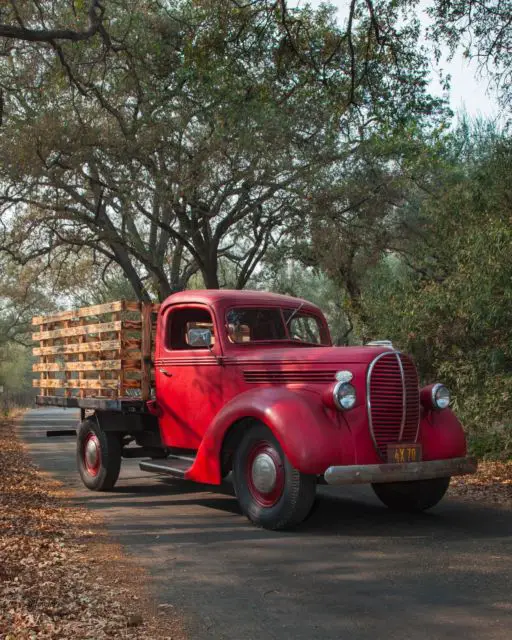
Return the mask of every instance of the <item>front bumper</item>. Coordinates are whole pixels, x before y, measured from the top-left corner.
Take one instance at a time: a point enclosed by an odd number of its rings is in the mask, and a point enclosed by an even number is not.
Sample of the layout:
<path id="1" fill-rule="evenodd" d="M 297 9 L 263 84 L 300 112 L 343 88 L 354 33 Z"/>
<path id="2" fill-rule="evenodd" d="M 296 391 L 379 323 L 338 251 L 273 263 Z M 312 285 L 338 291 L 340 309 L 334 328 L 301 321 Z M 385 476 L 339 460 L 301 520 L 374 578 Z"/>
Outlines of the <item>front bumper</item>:
<path id="1" fill-rule="evenodd" d="M 476 459 L 468 457 L 419 462 L 365 465 L 331 466 L 324 473 L 324 480 L 331 485 L 398 482 L 430 479 L 458 475 L 463 475 L 475 473 L 477 469 L 477 463 Z"/>

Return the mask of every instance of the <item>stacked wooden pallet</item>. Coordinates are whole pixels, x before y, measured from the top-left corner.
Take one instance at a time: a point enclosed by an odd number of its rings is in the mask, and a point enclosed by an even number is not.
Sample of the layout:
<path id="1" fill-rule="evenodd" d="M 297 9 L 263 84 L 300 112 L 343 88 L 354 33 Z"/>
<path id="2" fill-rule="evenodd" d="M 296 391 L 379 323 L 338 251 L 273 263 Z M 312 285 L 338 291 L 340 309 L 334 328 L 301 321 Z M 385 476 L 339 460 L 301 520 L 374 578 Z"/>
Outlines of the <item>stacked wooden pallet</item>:
<path id="1" fill-rule="evenodd" d="M 151 347 L 156 305 L 125 301 L 118 301 L 32 318 L 32 324 L 40 329 L 32 335 L 33 340 L 39 342 L 39 346 L 33 349 L 33 354 L 39 358 L 39 362 L 33 365 L 33 370 L 39 373 L 39 379 L 33 380 L 33 385 L 40 388 L 42 396 L 129 398 L 147 399 L 150 395 L 151 383 Z"/>

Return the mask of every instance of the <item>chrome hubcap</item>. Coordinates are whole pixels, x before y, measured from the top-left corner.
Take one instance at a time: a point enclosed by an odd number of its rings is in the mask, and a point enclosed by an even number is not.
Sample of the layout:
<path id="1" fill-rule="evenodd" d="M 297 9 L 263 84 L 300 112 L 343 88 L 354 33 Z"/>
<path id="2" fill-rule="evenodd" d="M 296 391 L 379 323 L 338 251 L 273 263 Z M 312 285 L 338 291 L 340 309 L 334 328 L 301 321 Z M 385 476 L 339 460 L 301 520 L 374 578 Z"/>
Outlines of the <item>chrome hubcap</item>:
<path id="1" fill-rule="evenodd" d="M 269 454 L 265 453 L 261 453 L 256 456 L 252 465 L 252 478 L 255 488 L 263 494 L 270 493 L 274 488 L 276 484 L 277 474 L 275 463 Z"/>
<path id="2" fill-rule="evenodd" d="M 98 463 L 99 457 L 99 453 L 98 446 L 94 439 L 90 438 L 87 443 L 85 450 L 85 457 L 87 465 L 91 469 L 96 467 Z"/>

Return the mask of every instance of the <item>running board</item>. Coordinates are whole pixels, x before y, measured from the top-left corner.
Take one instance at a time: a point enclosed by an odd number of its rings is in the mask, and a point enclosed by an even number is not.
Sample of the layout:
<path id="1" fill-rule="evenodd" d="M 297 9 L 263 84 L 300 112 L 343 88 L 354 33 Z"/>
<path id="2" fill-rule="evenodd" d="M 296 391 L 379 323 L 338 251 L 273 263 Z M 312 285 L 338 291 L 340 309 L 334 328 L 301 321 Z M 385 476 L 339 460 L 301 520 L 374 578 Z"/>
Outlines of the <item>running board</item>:
<path id="1" fill-rule="evenodd" d="M 184 478 L 186 473 L 191 467 L 194 461 L 194 458 L 176 457 L 170 456 L 170 458 L 158 460 L 144 460 L 139 463 L 140 470 L 144 471 L 169 475 L 178 478 Z"/>

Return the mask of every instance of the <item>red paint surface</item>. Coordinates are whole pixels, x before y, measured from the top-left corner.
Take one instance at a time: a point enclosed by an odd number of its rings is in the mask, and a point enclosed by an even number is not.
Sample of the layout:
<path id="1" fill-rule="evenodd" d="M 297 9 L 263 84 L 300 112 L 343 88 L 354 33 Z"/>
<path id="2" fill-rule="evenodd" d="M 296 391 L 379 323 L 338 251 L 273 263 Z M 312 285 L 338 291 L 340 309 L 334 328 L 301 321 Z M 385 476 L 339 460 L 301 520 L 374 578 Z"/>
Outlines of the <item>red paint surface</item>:
<path id="1" fill-rule="evenodd" d="M 229 341 L 225 325 L 226 312 L 232 307 L 245 306 L 296 308 L 303 302 L 301 312 L 315 315 L 322 324 L 324 335 L 330 340 L 325 317 L 315 305 L 292 297 L 260 292 L 219 290 L 181 292 L 171 296 L 162 304 L 158 320 L 155 359 L 157 403 L 162 414 L 159 420 L 164 446 L 198 450 L 196 460 L 186 476 L 190 479 L 215 484 L 221 481 L 220 459 L 224 440 L 230 429 L 243 428 L 249 418 L 261 421 L 272 431 L 293 466 L 304 473 L 321 474 L 331 465 L 376 464 L 382 462 L 375 448 L 369 428 L 366 403 L 366 376 L 370 363 L 387 348 L 377 347 L 298 346 L 292 342 L 276 342 L 235 344 Z M 462 427 L 450 410 L 423 413 L 417 442 L 422 443 L 424 460 L 441 459 L 465 455 L 466 446 Z M 212 349 L 173 350 L 166 342 L 166 323 L 174 309 L 188 308 L 209 310 L 214 323 L 215 343 Z M 352 383 L 357 390 L 357 403 L 354 409 L 342 413 L 322 400 L 335 380 L 334 375 L 339 370 L 350 370 L 353 375 Z"/>

